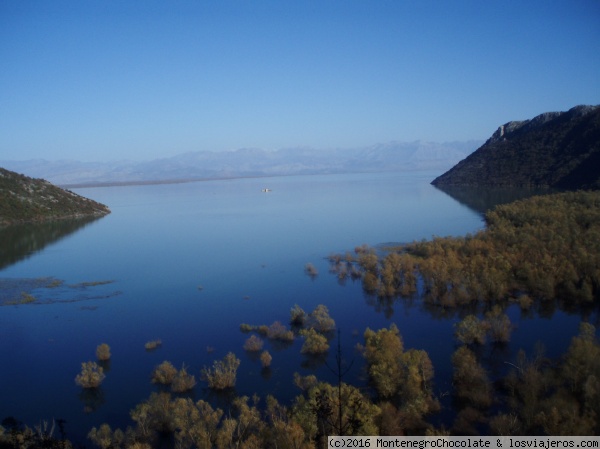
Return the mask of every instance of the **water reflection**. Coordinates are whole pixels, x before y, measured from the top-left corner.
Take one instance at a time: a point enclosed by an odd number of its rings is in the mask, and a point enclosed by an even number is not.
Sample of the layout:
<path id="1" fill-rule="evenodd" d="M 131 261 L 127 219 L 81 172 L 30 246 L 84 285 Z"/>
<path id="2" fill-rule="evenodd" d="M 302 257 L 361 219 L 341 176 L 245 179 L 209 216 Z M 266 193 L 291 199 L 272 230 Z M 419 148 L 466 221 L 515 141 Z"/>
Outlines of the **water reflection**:
<path id="1" fill-rule="evenodd" d="M 78 219 L 67 219 L 49 222 L 39 223 L 29 223 L 9 226 L 0 229 L 0 270 L 4 268 L 29 257 L 42 250 L 49 244 L 56 242 L 69 235 L 85 227 L 85 226 L 98 219 L 98 217 L 87 217 Z"/>
<path id="2" fill-rule="evenodd" d="M 103 391 L 101 387 L 93 388 L 83 389 L 79 392 L 78 396 L 79 400 L 83 403 L 84 407 L 83 408 L 84 413 L 92 413 L 97 411 L 105 402 L 105 396 Z"/>
<path id="3" fill-rule="evenodd" d="M 537 195 L 555 193 L 556 190 L 545 188 L 509 187 L 479 187 L 457 186 L 435 186 L 435 187 L 474 211 L 482 215 L 498 205 L 505 204 Z"/>

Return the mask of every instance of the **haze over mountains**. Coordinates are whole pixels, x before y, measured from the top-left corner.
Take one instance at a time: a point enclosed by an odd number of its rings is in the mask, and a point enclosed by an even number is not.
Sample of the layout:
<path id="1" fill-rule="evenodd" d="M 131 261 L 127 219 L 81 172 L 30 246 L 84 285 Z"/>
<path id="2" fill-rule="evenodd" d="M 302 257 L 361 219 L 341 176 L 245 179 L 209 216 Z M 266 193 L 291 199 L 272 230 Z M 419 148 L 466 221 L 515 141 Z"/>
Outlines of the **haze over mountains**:
<path id="1" fill-rule="evenodd" d="M 340 149 L 291 148 L 272 151 L 257 149 L 240 149 L 233 151 L 219 152 L 203 151 L 186 153 L 171 157 L 139 162 L 134 161 L 86 162 L 71 160 L 49 160 L 41 159 L 22 161 L 0 160 L 0 166 L 32 177 L 45 179 L 55 184 L 66 186 L 96 184 L 174 181 L 194 179 L 228 178 L 250 176 L 266 176 L 347 173 L 373 171 L 387 171 L 432 169 L 445 171 L 474 151 L 483 142 L 472 140 L 440 143 L 419 141 L 411 142 L 391 142 L 362 148 Z"/>

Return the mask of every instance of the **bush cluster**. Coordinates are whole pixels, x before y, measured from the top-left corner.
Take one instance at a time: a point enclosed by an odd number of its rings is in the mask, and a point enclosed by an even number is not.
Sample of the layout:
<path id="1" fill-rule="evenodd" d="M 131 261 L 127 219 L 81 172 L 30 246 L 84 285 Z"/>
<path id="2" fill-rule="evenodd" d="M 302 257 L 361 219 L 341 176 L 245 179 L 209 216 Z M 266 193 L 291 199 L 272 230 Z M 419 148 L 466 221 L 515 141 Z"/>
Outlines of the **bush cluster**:
<path id="1" fill-rule="evenodd" d="M 105 343 L 101 343 L 97 348 L 96 351 L 96 356 L 99 361 L 105 361 L 110 359 L 111 358 L 111 354 L 109 345 Z"/>
<path id="2" fill-rule="evenodd" d="M 355 250 L 357 256 L 352 262 L 340 255 L 335 258 L 334 267 L 341 263 L 361 269 L 363 286 L 366 292 L 383 297 L 408 297 L 419 293 L 429 303 L 446 307 L 454 307 L 477 302 L 494 302 L 514 298 L 525 308 L 529 308 L 533 300 L 548 301 L 560 298 L 563 304 L 589 303 L 600 298 L 600 232 L 600 192 L 570 192 L 534 197 L 498 207 L 486 214 L 487 229 L 465 237 L 437 237 L 429 241 L 416 242 L 399 247 L 380 258 L 374 251 L 360 247 Z M 423 289 L 417 289 L 420 281 Z"/>
<path id="3" fill-rule="evenodd" d="M 86 389 L 98 388 L 106 377 L 103 368 L 96 363 L 97 362 L 90 361 L 82 363 L 81 372 L 76 376 L 75 380 L 76 384 Z"/>
<path id="4" fill-rule="evenodd" d="M 234 354 L 230 352 L 221 360 L 215 360 L 211 368 L 204 367 L 201 372 L 201 378 L 208 383 L 208 386 L 213 389 L 220 390 L 235 387 L 237 370 L 241 362 Z"/>

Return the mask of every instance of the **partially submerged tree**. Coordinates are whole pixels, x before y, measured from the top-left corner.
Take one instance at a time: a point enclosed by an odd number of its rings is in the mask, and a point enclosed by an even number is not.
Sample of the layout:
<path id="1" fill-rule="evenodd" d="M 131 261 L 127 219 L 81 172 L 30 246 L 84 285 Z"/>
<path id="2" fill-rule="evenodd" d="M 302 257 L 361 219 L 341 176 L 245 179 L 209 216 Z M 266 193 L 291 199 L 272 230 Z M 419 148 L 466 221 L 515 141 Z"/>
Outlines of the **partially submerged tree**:
<path id="1" fill-rule="evenodd" d="M 168 361 L 163 361 L 160 365 L 156 366 L 152 374 L 152 383 L 166 385 L 170 385 L 174 380 L 177 373 L 177 369 Z"/>
<path id="2" fill-rule="evenodd" d="M 295 326 L 303 326 L 307 318 L 307 315 L 303 309 L 296 304 L 295 304 L 293 308 L 291 309 L 290 314 L 290 323 Z"/>
<path id="3" fill-rule="evenodd" d="M 99 361 L 105 361 L 110 359 L 111 358 L 111 354 L 109 345 L 105 343 L 101 343 L 103 344 L 98 345 L 96 351 L 96 356 Z"/>
<path id="4" fill-rule="evenodd" d="M 306 324 L 307 327 L 315 329 L 318 332 L 325 333 L 331 331 L 335 329 L 335 321 L 330 317 L 328 308 L 324 305 L 320 303 L 309 315 Z"/>
<path id="5" fill-rule="evenodd" d="M 488 324 L 485 322 L 480 320 L 474 315 L 468 315 L 461 321 L 455 324 L 455 336 L 460 343 L 467 344 L 471 344 L 476 343 L 481 345 L 485 344 L 488 328 Z"/>
<path id="6" fill-rule="evenodd" d="M 76 384 L 86 389 L 99 387 L 102 382 L 106 377 L 101 366 L 100 366 L 95 362 L 90 361 L 82 363 L 82 368 L 80 374 L 77 375 L 75 379 Z"/>
<path id="7" fill-rule="evenodd" d="M 177 373 L 174 377 L 171 386 L 172 391 L 176 393 L 182 393 L 191 390 L 196 384 L 195 376 L 189 374 L 184 366 L 177 372 Z"/>
<path id="8" fill-rule="evenodd" d="M 245 342 L 243 347 L 245 351 L 253 352 L 257 352 L 263 349 L 264 341 L 260 338 L 255 335 L 251 335 Z"/>
<path id="9" fill-rule="evenodd" d="M 220 390 L 235 387 L 237 370 L 241 362 L 234 354 L 230 352 L 221 360 L 216 360 L 211 368 L 204 367 L 201 372 L 202 380 L 207 381 L 209 388 Z"/>
<path id="10" fill-rule="evenodd" d="M 263 368 L 269 368 L 271 364 L 272 360 L 272 357 L 269 352 L 265 350 L 260 354 L 260 358 L 261 364 Z"/>
<path id="11" fill-rule="evenodd" d="M 315 330 L 315 329 L 312 328 L 308 329 L 301 329 L 300 334 L 306 339 L 301 349 L 301 353 L 306 354 L 321 354 L 327 352 L 329 349 L 329 345 L 326 337 Z"/>

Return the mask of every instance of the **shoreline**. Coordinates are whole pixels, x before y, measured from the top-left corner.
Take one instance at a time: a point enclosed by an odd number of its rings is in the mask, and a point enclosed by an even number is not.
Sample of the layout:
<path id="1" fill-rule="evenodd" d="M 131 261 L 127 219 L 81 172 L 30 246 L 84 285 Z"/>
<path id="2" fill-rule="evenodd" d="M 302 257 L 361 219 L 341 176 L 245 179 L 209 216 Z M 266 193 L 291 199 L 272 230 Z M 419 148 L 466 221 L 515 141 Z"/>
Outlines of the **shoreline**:
<path id="1" fill-rule="evenodd" d="M 351 174 L 386 173 L 420 172 L 437 171 L 436 169 L 427 169 L 421 169 L 399 170 L 395 169 L 391 170 L 361 171 L 346 171 L 336 172 L 277 174 L 238 175 L 210 177 L 186 178 L 181 178 L 158 180 L 116 181 L 81 183 L 61 184 L 55 184 L 61 188 L 67 190 L 75 188 L 79 189 L 84 188 L 110 187 L 125 186 L 151 185 L 172 184 L 178 184 L 198 182 L 217 181 L 243 179 L 255 179 L 285 177 L 312 176 L 346 175 Z"/>

